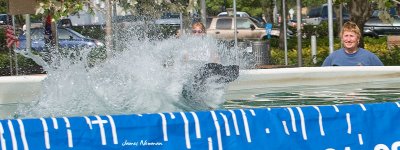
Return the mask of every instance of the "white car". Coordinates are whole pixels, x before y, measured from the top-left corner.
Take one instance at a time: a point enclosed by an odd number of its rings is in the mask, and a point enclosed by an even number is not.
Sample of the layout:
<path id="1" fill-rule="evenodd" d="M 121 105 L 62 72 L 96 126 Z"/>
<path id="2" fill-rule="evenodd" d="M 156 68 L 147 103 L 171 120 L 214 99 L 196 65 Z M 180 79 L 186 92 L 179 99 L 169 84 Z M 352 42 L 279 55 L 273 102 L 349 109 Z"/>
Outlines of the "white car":
<path id="1" fill-rule="evenodd" d="M 237 17 L 250 17 L 250 15 L 245 12 L 239 12 L 241 11 L 237 12 L 236 11 Z M 228 15 L 228 12 L 222 12 L 217 15 L 219 17 L 234 16 L 232 15 Z"/>
<path id="2" fill-rule="evenodd" d="M 264 25 L 255 19 L 250 17 L 237 17 L 237 38 L 243 40 L 257 40 L 266 39 L 268 38 L 267 33 L 267 32 Z M 207 20 L 211 21 L 210 22 L 208 26 L 207 24 L 207 35 L 209 35 L 219 39 L 224 39 L 229 40 L 234 39 L 234 28 L 233 17 L 214 17 Z M 280 33 L 280 32 L 279 28 L 272 28 L 270 35 L 273 37 L 279 37 Z M 288 30 L 287 31 L 288 37 L 292 37 L 293 35 L 292 31 Z"/>

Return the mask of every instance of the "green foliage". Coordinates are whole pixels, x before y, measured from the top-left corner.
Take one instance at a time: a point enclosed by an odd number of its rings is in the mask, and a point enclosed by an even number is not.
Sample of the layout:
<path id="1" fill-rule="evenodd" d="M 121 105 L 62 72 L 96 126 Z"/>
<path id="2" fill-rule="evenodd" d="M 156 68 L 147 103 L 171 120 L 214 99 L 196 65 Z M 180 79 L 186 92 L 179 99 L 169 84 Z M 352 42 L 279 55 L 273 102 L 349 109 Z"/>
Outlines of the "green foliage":
<path id="1" fill-rule="evenodd" d="M 304 35 L 308 38 L 312 36 L 312 35 L 316 35 L 318 37 L 322 37 L 326 36 L 326 38 L 329 34 L 328 29 L 328 22 L 326 21 L 322 21 L 320 25 L 316 26 L 312 25 L 304 25 L 302 31 L 302 35 Z M 338 28 L 336 23 L 334 23 L 333 26 L 333 30 L 334 36 L 338 36 L 339 34 Z M 297 33 L 297 29 L 298 28 L 289 26 L 288 28 L 292 31 L 293 31 L 294 35 L 298 34 Z"/>
<path id="2" fill-rule="evenodd" d="M 18 65 L 19 74 L 34 74 L 43 73 L 41 66 L 37 65 L 32 59 L 28 58 L 25 57 L 21 55 L 17 55 Z M 10 57 L 8 50 L 1 50 L 0 53 L 0 76 L 6 75 L 10 75 L 10 59 L 12 59 L 13 66 L 14 65 L 15 62 L 14 57 Z"/>
<path id="3" fill-rule="evenodd" d="M 3 50 L 0 52 L 0 69 L 8 68 L 9 64 L 9 55 L 6 54 L 9 54 L 5 52 L 7 51 Z"/>
<path id="4" fill-rule="evenodd" d="M 241 0 L 237 1 L 237 9 L 241 11 L 247 12 L 248 13 L 252 16 L 258 16 L 262 14 L 263 12 L 262 8 L 260 7 L 262 4 L 260 0 Z M 256 6 L 258 7 L 255 7 Z"/>
<path id="5" fill-rule="evenodd" d="M 5 14 L 7 11 L 7 0 L 0 0 L 0 13 Z"/>
<path id="6" fill-rule="evenodd" d="M 400 59 L 399 61 L 400 55 L 400 47 L 397 47 L 389 49 L 387 46 L 386 37 L 382 37 L 378 38 L 364 38 L 366 44 L 365 45 L 365 49 L 367 49 L 376 54 L 381 60 L 384 64 L 385 65 L 389 65 L 391 66 L 396 65 L 400 65 Z"/>
<path id="7" fill-rule="evenodd" d="M 3 50 L 7 49 L 6 48 L 6 44 L 5 29 L 1 27 L 0 28 L 0 51 Z"/>
<path id="8" fill-rule="evenodd" d="M 88 1 L 84 1 L 68 0 L 59 1 L 57 0 L 40 0 L 39 3 L 39 7 L 36 11 L 36 14 L 52 14 L 52 17 L 56 20 L 57 20 L 62 17 L 67 15 L 76 13 L 81 10 L 83 9 L 83 5 L 86 3 L 84 2 L 88 3 Z"/>

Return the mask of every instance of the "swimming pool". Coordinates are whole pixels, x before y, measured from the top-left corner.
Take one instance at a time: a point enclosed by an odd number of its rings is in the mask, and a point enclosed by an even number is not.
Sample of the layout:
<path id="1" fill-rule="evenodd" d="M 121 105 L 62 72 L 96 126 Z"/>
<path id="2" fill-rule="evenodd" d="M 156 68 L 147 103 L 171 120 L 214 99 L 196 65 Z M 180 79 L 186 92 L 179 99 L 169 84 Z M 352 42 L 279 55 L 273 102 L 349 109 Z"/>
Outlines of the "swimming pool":
<path id="1" fill-rule="evenodd" d="M 241 149 L 245 148 L 258 149 L 388 149 L 394 149 L 400 147 L 400 127 L 397 126 L 400 115 L 400 103 L 396 100 L 400 67 L 317 67 L 315 68 L 290 68 L 242 71 L 238 80 L 229 85 L 224 98 L 230 100 L 224 105 L 231 108 L 209 111 L 152 113 L 148 114 L 136 114 L 93 116 L 58 117 L 23 119 L 5 119 L 0 121 L 0 131 L 1 145 L 3 149 L 19 148 L 26 147 L 38 149 L 68 148 L 85 149 L 118 148 L 159 149 Z M 338 103 L 306 103 L 298 104 L 294 102 L 289 104 L 269 105 L 273 107 L 265 107 L 266 103 L 230 105 L 230 103 L 264 101 L 277 103 L 281 99 L 309 98 L 300 100 L 305 102 L 319 96 L 320 101 L 328 96 L 320 96 L 327 91 L 335 91 L 335 87 L 344 89 L 336 94 L 345 93 L 345 98 L 332 94 L 327 99 Z M 356 100 L 351 101 L 352 97 L 357 95 L 357 89 L 369 89 L 386 88 L 387 93 L 381 92 L 383 96 L 391 92 L 391 99 L 376 102 L 372 101 L 365 102 Z M 23 91 L 24 84 L 37 85 L 41 79 L 27 82 L 21 80 L 15 90 Z M 11 84 L 6 84 L 3 79 L 0 85 L 1 91 L 5 89 L 12 90 Z M 30 89 L 25 89 L 29 95 L 34 89 L 31 85 Z M 332 100 L 337 97 L 338 101 Z"/>

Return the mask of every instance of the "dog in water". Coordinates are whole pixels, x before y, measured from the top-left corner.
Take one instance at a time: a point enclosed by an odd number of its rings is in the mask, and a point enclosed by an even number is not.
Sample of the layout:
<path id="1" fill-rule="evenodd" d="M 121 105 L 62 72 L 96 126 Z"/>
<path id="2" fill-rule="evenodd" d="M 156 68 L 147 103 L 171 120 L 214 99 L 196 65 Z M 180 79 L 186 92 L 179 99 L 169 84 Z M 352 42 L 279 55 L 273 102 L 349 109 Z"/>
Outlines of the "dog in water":
<path id="1" fill-rule="evenodd" d="M 183 86 L 181 99 L 176 105 L 184 111 L 203 110 L 208 110 L 217 108 L 226 100 L 221 100 L 222 95 L 224 92 L 226 85 L 233 81 L 237 79 L 239 75 L 239 66 L 233 65 L 224 66 L 220 64 L 216 63 L 209 63 L 198 69 L 198 70 L 192 79 L 188 80 Z"/>

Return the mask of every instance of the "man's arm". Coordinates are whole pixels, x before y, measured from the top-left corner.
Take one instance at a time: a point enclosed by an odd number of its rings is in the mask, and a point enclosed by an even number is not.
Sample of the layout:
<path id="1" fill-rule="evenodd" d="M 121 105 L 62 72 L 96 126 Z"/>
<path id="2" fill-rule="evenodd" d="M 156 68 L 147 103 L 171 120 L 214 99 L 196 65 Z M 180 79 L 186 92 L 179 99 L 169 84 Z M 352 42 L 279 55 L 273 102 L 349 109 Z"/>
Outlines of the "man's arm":
<path id="1" fill-rule="evenodd" d="M 373 55 L 372 58 L 372 65 L 375 66 L 384 66 L 380 59 L 375 55 Z"/>
<path id="2" fill-rule="evenodd" d="M 323 66 L 332 66 L 332 59 L 330 54 L 324 61 L 322 65 Z"/>

